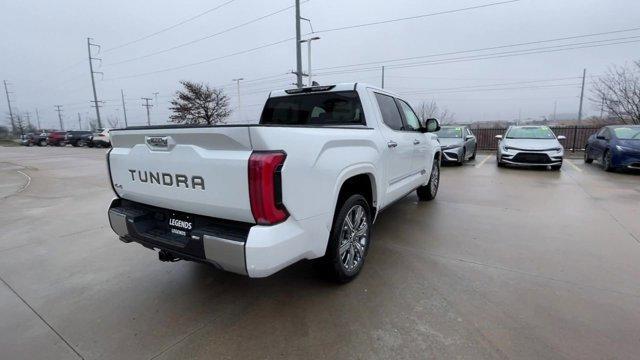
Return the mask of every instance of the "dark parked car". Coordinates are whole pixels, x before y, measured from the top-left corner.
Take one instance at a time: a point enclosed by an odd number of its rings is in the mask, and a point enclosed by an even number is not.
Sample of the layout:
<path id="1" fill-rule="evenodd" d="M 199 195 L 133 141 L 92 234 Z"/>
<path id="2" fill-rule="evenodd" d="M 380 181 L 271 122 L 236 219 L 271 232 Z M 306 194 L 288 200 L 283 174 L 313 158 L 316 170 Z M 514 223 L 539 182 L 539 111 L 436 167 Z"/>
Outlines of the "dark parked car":
<path id="1" fill-rule="evenodd" d="M 66 141 L 66 136 L 67 132 L 63 131 L 55 131 L 48 134 L 47 141 L 48 145 L 59 146 L 64 146 L 67 144 Z"/>
<path id="2" fill-rule="evenodd" d="M 86 145 L 90 143 L 92 135 L 93 135 L 91 131 L 69 131 L 66 135 L 66 142 L 71 145 L 75 147 L 81 147 Z"/>
<path id="3" fill-rule="evenodd" d="M 48 142 L 48 138 L 50 131 L 44 131 L 38 135 L 35 139 L 37 145 L 40 146 L 47 146 Z"/>
<path id="4" fill-rule="evenodd" d="M 617 169 L 640 169 L 640 125 L 615 125 L 613 126 L 606 126 L 601 129 L 595 134 L 589 137 L 588 142 L 585 147 L 584 159 L 586 163 L 592 163 L 594 159 L 600 161 L 606 171 L 613 171 Z"/>

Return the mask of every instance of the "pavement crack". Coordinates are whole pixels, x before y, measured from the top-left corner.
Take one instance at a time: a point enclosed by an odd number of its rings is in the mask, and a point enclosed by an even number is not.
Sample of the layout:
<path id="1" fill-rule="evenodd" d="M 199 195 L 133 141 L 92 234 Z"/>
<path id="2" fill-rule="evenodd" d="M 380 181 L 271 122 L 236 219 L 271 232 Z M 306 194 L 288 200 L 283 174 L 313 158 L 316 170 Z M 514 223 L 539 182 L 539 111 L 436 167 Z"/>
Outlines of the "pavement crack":
<path id="1" fill-rule="evenodd" d="M 19 293 L 0 276 L 0 281 L 24 303 L 42 322 L 62 340 L 80 359 L 84 360 L 85 358 L 63 337 L 61 333 L 56 330 L 52 325 L 25 300 Z"/>
<path id="2" fill-rule="evenodd" d="M 169 345 L 163 349 L 158 353 L 150 358 L 150 360 L 156 359 L 157 358 L 165 353 L 191 336 L 196 333 L 203 329 L 206 325 L 202 324 L 186 334 L 175 342 Z"/>
<path id="3" fill-rule="evenodd" d="M 584 193 L 591 199 L 595 202 L 597 206 L 607 214 L 608 214 L 610 218 L 614 220 L 627 234 L 639 244 L 640 244 L 640 239 L 630 230 L 612 213 L 604 206 L 599 203 L 597 198 L 590 194 L 582 185 L 579 181 L 569 174 L 569 176 L 573 181 L 580 189 Z"/>

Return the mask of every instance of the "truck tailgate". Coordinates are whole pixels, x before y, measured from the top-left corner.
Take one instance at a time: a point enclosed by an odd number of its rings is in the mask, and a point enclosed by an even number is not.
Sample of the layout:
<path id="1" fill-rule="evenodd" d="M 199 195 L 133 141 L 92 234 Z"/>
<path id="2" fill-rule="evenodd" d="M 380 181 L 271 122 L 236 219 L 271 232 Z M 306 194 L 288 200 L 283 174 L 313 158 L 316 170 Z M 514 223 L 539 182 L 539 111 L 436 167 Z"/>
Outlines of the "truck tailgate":
<path id="1" fill-rule="evenodd" d="M 126 199 L 173 210 L 213 217 L 245 222 L 254 222 L 250 205 L 248 187 L 248 160 L 252 150 L 248 126 L 223 126 L 222 127 L 178 128 L 131 130 L 115 130 L 111 132 L 112 149 L 109 155 L 109 168 L 114 189 L 120 197 Z"/>

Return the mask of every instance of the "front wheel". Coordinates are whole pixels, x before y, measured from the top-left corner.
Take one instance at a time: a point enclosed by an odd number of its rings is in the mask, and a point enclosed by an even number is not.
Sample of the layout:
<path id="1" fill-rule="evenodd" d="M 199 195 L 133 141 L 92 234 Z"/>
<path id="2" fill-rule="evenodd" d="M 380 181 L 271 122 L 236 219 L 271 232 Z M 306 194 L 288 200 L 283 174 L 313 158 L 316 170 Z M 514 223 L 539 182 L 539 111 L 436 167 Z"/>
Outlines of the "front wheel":
<path id="1" fill-rule="evenodd" d="M 359 194 L 355 194 L 347 198 L 340 208 L 335 218 L 332 230 L 330 236 L 326 253 L 324 257 L 318 261 L 321 268 L 331 280 L 341 283 L 346 283 L 354 279 L 360 272 L 363 266 L 370 242 L 371 230 L 371 225 L 370 208 L 365 198 Z"/>
<path id="2" fill-rule="evenodd" d="M 474 160 L 476 159 L 477 149 L 477 144 L 474 148 L 474 150 L 472 156 L 468 159 L 470 160 Z"/>
<path id="3" fill-rule="evenodd" d="M 463 166 L 466 158 L 466 148 L 463 148 L 463 150 L 460 160 L 458 164 L 458 166 Z"/>
<path id="4" fill-rule="evenodd" d="M 417 190 L 417 194 L 420 201 L 428 201 L 432 200 L 436 197 L 438 190 L 439 186 L 440 170 L 440 163 L 438 159 L 434 159 L 431 174 L 429 181 L 426 185 L 420 186 Z"/>
<path id="5" fill-rule="evenodd" d="M 586 147 L 585 145 L 584 156 L 584 162 L 588 164 L 592 163 L 593 161 L 593 159 L 589 157 L 589 149 L 588 144 Z"/>
<path id="6" fill-rule="evenodd" d="M 608 150 L 607 150 L 604 155 L 603 158 L 603 167 L 605 171 L 610 172 L 614 171 L 614 168 L 612 162 L 612 152 Z"/>

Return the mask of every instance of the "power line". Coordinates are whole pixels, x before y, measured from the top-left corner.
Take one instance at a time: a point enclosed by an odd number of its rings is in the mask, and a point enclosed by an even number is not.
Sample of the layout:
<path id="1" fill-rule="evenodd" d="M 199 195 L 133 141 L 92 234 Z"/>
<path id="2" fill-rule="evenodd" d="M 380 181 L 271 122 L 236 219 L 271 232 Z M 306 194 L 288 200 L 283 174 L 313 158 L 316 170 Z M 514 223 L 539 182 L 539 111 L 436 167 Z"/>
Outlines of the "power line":
<path id="1" fill-rule="evenodd" d="M 563 37 L 541 40 L 517 43 L 503 45 L 472 49 L 463 50 L 424 55 L 409 57 L 390 59 L 353 64 L 332 66 L 330 67 L 318 68 L 318 70 L 328 70 L 348 67 L 365 66 L 363 65 L 385 64 L 402 61 L 450 55 L 454 55 L 466 53 L 493 50 L 522 46 L 540 44 L 550 42 L 578 39 L 581 38 L 598 36 L 614 34 L 618 33 L 631 32 L 640 30 L 640 26 L 639 27 L 631 28 L 611 31 L 587 34 Z"/>
<path id="2" fill-rule="evenodd" d="M 346 26 L 327 29 L 316 31 L 312 33 L 322 33 L 345 30 L 350 29 L 384 24 L 403 21 L 423 18 L 466 11 L 489 7 L 513 3 L 521 1 L 522 0 L 510 0 L 506 1 L 503 1 L 468 7 L 437 12 L 413 16 L 407 17 L 384 20 L 360 24 Z"/>
<path id="3" fill-rule="evenodd" d="M 544 47 L 486 54 L 481 54 L 444 59 L 386 66 L 389 68 L 404 68 L 454 63 L 468 61 L 502 58 L 525 55 L 548 53 L 571 50 L 607 46 L 640 42 L 640 40 L 620 41 L 621 40 L 638 39 L 640 36 L 629 37 L 610 39 L 578 43 L 574 43 Z M 356 72 L 379 71 L 379 67 L 369 67 L 367 68 L 359 68 L 342 70 L 319 73 L 315 76 L 324 76 Z M 609 43 L 599 44 L 603 42 Z"/>
<path id="4" fill-rule="evenodd" d="M 165 53 L 209 39 L 226 33 L 243 27 L 267 18 L 281 13 L 295 7 L 292 5 L 259 17 L 255 18 L 251 20 L 229 28 L 220 31 L 212 34 L 189 41 L 167 48 L 139 56 L 119 61 L 112 63 L 104 65 L 106 66 L 113 66 L 134 61 Z M 311 0 L 307 0 L 306 2 Z"/>
<path id="5" fill-rule="evenodd" d="M 525 84 L 530 84 L 553 81 L 572 80 L 580 79 L 582 77 L 572 77 L 555 78 L 534 80 L 525 81 L 509 82 L 505 83 L 489 84 L 482 84 L 476 85 L 455 87 L 445 88 L 432 89 L 428 91 L 446 91 L 451 90 L 470 89 L 491 87 L 502 86 L 516 85 Z M 411 89 L 406 91 L 402 91 L 403 94 L 408 94 L 414 92 L 424 92 L 424 89 Z"/>
<path id="6" fill-rule="evenodd" d="M 171 71 L 177 70 L 185 68 L 203 64 L 230 57 L 246 53 L 276 45 L 291 41 L 295 39 L 295 37 L 289 37 L 291 38 L 284 39 L 274 42 L 262 45 L 252 48 L 243 50 L 233 53 L 217 57 L 211 58 L 196 62 L 153 71 L 123 76 L 112 78 L 107 80 L 111 81 L 114 80 L 134 78 L 149 75 Z"/>
<path id="7" fill-rule="evenodd" d="M 407 93 L 403 92 L 398 92 L 401 94 L 413 95 L 426 94 L 433 94 L 438 93 L 442 94 L 459 93 L 481 91 L 502 91 L 509 90 L 532 89 L 543 89 L 557 87 L 573 86 L 574 87 L 580 86 L 580 83 L 572 83 L 570 84 L 561 84 L 539 85 L 534 86 L 512 87 L 495 88 L 481 89 L 469 89 L 465 90 L 443 91 L 426 90 L 424 91 L 416 91 Z"/>
<path id="8" fill-rule="evenodd" d="M 105 53 L 142 41 L 175 28 L 201 17 L 205 15 L 221 8 L 237 0 L 229 0 L 217 6 L 202 12 L 168 27 L 162 29 L 155 32 L 125 43 L 109 48 L 104 51 Z"/>

